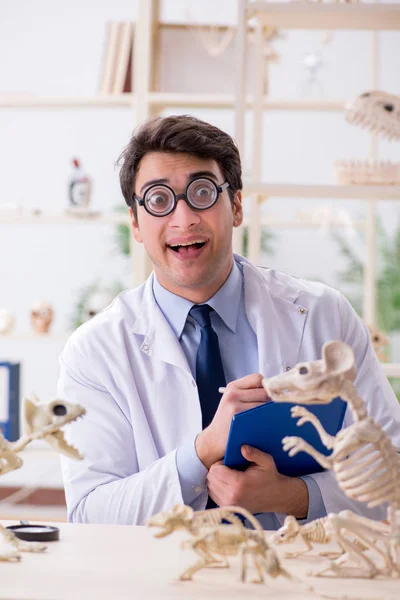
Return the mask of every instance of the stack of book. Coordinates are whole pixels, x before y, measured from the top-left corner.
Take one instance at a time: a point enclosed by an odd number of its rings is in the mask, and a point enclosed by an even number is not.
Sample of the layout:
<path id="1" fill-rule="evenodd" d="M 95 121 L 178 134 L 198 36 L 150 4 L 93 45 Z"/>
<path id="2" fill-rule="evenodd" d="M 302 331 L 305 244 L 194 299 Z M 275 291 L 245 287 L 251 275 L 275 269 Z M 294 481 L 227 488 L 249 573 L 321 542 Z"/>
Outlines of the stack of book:
<path id="1" fill-rule="evenodd" d="M 132 92 L 131 76 L 133 47 L 133 23 L 129 22 L 108 22 L 106 28 L 106 40 L 104 52 L 100 85 L 99 91 L 100 95 L 113 95 Z"/>

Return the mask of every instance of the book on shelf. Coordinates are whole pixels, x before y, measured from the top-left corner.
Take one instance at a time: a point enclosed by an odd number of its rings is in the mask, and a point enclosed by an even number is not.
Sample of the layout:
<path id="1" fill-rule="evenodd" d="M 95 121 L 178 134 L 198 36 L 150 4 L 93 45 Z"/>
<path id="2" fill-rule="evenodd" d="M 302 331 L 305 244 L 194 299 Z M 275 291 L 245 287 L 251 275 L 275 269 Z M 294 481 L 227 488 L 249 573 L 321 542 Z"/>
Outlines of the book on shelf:
<path id="1" fill-rule="evenodd" d="M 20 363 L 4 361 L 0 362 L 0 429 L 7 440 L 14 441 L 18 439 L 20 435 L 19 427 L 20 415 Z"/>
<path id="2" fill-rule="evenodd" d="M 133 47 L 133 23 L 129 22 L 108 22 L 106 28 L 106 39 L 102 67 L 101 80 L 99 93 L 102 95 L 112 95 L 132 92 L 131 79 L 132 59 Z"/>

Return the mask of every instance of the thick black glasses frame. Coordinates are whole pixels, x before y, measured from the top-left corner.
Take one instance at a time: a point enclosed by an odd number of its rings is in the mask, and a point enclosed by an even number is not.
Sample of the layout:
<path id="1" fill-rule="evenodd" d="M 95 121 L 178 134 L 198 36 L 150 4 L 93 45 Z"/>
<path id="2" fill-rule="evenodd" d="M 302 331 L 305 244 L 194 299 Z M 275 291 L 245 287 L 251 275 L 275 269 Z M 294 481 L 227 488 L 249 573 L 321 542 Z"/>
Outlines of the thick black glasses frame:
<path id="1" fill-rule="evenodd" d="M 187 185 L 185 193 L 175 194 L 174 190 L 169 186 L 165 184 L 154 184 L 149 187 L 142 198 L 134 194 L 133 199 L 138 202 L 138 205 L 143 207 L 151 216 L 162 217 L 169 215 L 175 210 L 178 200 L 183 199 L 191 209 L 199 211 L 206 210 L 214 206 L 218 199 L 220 194 L 229 187 L 229 182 L 227 181 L 218 186 L 214 181 L 206 177 L 200 177 L 193 180 Z M 194 183 L 200 180 L 205 180 L 211 183 L 214 187 L 217 193 L 214 202 L 207 207 L 201 208 L 192 205 L 187 196 L 188 188 Z M 156 187 L 163 187 L 171 191 L 173 196 L 174 200 L 171 210 L 166 213 L 158 215 L 148 209 L 146 202 L 146 198 L 149 192 Z"/>

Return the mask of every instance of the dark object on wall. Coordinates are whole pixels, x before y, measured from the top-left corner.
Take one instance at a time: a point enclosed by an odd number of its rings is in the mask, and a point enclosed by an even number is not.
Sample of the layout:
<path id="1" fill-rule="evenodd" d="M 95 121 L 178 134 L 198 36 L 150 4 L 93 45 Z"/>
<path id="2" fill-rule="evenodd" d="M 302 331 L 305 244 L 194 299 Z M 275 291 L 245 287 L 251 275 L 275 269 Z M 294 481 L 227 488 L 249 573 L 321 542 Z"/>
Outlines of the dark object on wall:
<path id="1" fill-rule="evenodd" d="M 7 440 L 14 441 L 20 437 L 20 429 L 19 425 L 20 413 L 20 363 L 14 363 L 5 361 L 0 363 L 0 429 Z"/>

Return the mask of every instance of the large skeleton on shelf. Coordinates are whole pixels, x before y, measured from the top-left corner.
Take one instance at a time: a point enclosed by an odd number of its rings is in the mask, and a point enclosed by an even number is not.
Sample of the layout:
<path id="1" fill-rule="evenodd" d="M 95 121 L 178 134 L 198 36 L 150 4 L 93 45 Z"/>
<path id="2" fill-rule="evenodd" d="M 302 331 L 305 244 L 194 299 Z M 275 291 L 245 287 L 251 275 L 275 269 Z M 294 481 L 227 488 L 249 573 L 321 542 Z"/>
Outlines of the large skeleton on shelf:
<path id="1" fill-rule="evenodd" d="M 355 421 L 352 425 L 339 431 L 335 436 L 329 435 L 323 428 L 318 418 L 302 406 L 292 407 L 292 417 L 299 417 L 298 426 L 308 422 L 314 425 L 324 445 L 333 451 L 329 457 L 320 453 L 300 437 L 291 436 L 283 439 L 284 448 L 292 456 L 301 451 L 308 453 L 324 468 L 333 470 L 341 490 L 349 497 L 373 507 L 388 503 L 387 515 L 389 523 L 389 534 L 377 527 L 377 522 L 357 515 L 349 511 L 328 515 L 329 527 L 340 546 L 347 552 L 327 569 L 340 576 L 374 577 L 381 574 L 396 577 L 400 577 L 400 525 L 398 521 L 400 514 L 400 456 L 389 437 L 367 412 L 364 402 L 359 396 L 353 382 L 356 376 L 353 350 L 340 340 L 324 344 L 321 360 L 299 364 L 288 372 L 268 379 L 264 379 L 263 384 L 270 398 L 275 401 L 305 404 L 326 404 L 338 396 L 347 402 Z M 377 566 L 376 560 L 360 548 L 360 542 L 374 554 L 378 554 L 384 566 Z M 344 563 L 354 559 L 358 566 L 348 566 Z"/>
<path id="2" fill-rule="evenodd" d="M 84 408 L 76 404 L 72 404 L 62 400 L 55 400 L 49 403 L 42 403 L 35 397 L 31 399 L 25 399 L 23 414 L 23 435 L 17 440 L 13 442 L 7 441 L 0 431 L 0 476 L 6 473 L 19 468 L 23 465 L 23 460 L 16 454 L 23 450 L 30 442 L 41 439 L 45 441 L 56 451 L 72 459 L 79 460 L 83 458 L 77 449 L 67 443 L 61 428 L 82 417 L 86 412 Z M 42 551 L 47 547 L 39 543 L 28 543 L 18 540 L 14 534 L 0 525 L 0 536 L 5 545 L 0 548 L 0 560 L 20 560 L 20 551 Z"/>
<path id="3" fill-rule="evenodd" d="M 378 91 L 370 91 L 362 94 L 345 106 L 345 117 L 348 122 L 365 128 L 391 140 L 400 140 L 400 97 L 389 93 Z M 346 185 L 351 184 L 374 184 L 378 185 L 385 184 L 400 184 L 400 162 L 380 161 L 340 160 L 335 163 L 335 173 L 339 183 Z"/>

